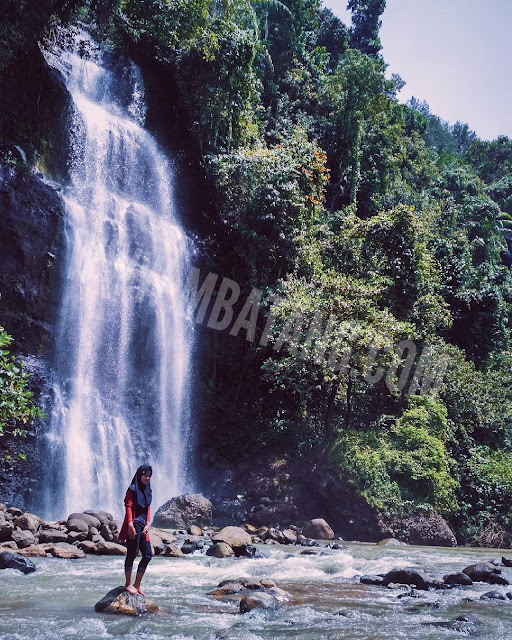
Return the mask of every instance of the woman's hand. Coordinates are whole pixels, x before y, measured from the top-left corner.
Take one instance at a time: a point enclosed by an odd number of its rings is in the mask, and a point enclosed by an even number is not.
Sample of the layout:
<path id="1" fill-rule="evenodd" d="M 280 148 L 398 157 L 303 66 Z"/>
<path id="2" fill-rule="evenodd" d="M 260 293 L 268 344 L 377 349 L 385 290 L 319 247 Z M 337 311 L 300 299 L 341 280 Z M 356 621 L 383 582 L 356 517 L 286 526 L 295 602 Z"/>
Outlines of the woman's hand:
<path id="1" fill-rule="evenodd" d="M 142 532 L 142 533 L 145 537 L 148 533 L 149 531 L 149 524 L 146 524 Z"/>
<path id="2" fill-rule="evenodd" d="M 130 539 L 134 539 L 136 536 L 136 531 L 133 522 L 129 522 L 128 525 L 128 536 Z"/>

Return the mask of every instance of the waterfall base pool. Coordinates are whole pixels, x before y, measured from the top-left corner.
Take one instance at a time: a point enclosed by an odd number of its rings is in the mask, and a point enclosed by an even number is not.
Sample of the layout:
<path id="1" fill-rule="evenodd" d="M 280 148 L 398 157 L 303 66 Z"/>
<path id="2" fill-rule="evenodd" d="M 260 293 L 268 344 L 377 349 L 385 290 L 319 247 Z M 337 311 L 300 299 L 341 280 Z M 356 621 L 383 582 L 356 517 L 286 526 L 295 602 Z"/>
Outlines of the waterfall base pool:
<path id="1" fill-rule="evenodd" d="M 155 557 L 149 566 L 143 586 L 147 596 L 158 604 L 160 612 L 136 618 L 94 613 L 94 604 L 109 590 L 122 583 L 124 558 L 89 556 L 82 560 L 34 559 L 38 571 L 26 576 L 14 570 L 2 570 L 0 584 L 0 639 L 5 640 L 50 640 L 58 639 L 95 640 L 102 638 L 198 640 L 240 639 L 247 640 L 298 638 L 302 640 L 335 639 L 412 639 L 433 640 L 465 637 L 460 633 L 428 624 L 449 620 L 461 615 L 474 615 L 481 620 L 474 637 L 495 640 L 510 640 L 512 625 L 512 600 L 501 601 L 479 600 L 486 591 L 511 592 L 512 588 L 481 583 L 442 591 L 417 592 L 416 597 L 403 596 L 404 591 L 359 584 L 359 575 L 383 573 L 395 567 L 420 567 L 437 578 L 476 562 L 501 559 L 502 551 L 485 549 L 410 547 L 389 548 L 368 544 L 349 543 L 345 550 L 328 550 L 325 556 L 300 556 L 301 548 L 259 547 L 264 557 L 255 559 L 241 558 L 217 559 L 197 553 L 183 558 Z M 236 603 L 220 601 L 207 595 L 222 579 L 243 578 L 270 578 L 296 598 L 297 604 L 284 604 L 273 610 L 256 610 L 240 616 Z M 503 576 L 512 582 L 512 568 L 502 567 Z"/>

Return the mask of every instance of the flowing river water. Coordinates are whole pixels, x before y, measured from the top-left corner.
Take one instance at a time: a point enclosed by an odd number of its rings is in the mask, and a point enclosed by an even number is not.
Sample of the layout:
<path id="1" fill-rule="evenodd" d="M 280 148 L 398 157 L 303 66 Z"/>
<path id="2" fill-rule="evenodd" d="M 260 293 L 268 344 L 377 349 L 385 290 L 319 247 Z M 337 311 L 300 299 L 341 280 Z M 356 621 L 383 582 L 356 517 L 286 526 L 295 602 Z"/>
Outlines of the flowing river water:
<path id="1" fill-rule="evenodd" d="M 502 558 L 500 550 L 458 548 L 446 549 L 427 547 L 383 547 L 370 544 L 348 543 L 344 550 L 326 550 L 326 556 L 303 556 L 300 547 L 258 547 L 265 557 L 216 559 L 197 552 L 184 558 L 155 557 L 149 565 L 143 584 L 147 596 L 158 604 L 159 612 L 135 618 L 94 613 L 94 604 L 109 590 L 120 584 L 123 571 L 123 557 L 88 557 L 78 560 L 34 558 L 38 571 L 25 577 L 15 570 L 3 570 L 0 582 L 0 639 L 5 640 L 93 640 L 115 638 L 153 640 L 219 640 L 226 639 L 255 640 L 285 639 L 318 640 L 322 638 L 352 640 L 447 640 L 466 636 L 462 633 L 428 624 L 470 614 L 479 618 L 480 623 L 473 637 L 489 640 L 509 640 L 512 636 L 512 601 L 479 600 L 482 594 L 491 590 L 506 593 L 512 588 L 478 583 L 470 587 L 459 587 L 444 591 L 416 592 L 418 597 L 398 597 L 403 591 L 359 584 L 358 576 L 385 572 L 396 567 L 423 568 L 435 577 L 460 570 L 472 563 Z M 296 598 L 297 604 L 284 604 L 273 610 L 254 610 L 241 616 L 235 603 L 217 600 L 207 595 L 222 579 L 243 578 L 270 578 Z M 502 568 L 503 576 L 512 581 L 512 569 Z"/>

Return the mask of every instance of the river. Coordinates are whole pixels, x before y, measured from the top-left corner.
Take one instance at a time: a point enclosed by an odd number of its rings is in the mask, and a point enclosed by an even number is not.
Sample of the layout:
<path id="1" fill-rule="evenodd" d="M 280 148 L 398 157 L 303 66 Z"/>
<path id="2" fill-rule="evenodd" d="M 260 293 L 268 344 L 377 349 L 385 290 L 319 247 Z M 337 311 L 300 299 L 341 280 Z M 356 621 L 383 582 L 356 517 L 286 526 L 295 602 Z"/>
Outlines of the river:
<path id="1" fill-rule="evenodd" d="M 159 612 L 135 618 L 94 613 L 94 604 L 108 591 L 122 582 L 124 558 L 88 556 L 80 560 L 34 558 L 37 572 L 25 576 L 14 570 L 2 570 L 0 585 L 0 639 L 5 640 L 97 640 L 101 638 L 197 640 L 241 639 L 248 640 L 298 638 L 302 640 L 334 639 L 383 640 L 407 639 L 438 640 L 465 637 L 462 633 L 427 625 L 432 622 L 449 620 L 466 613 L 478 617 L 481 623 L 474 637 L 490 640 L 509 640 L 512 636 L 512 601 L 481 601 L 479 596 L 490 590 L 506 593 L 512 588 L 480 584 L 443 591 L 418 592 L 418 597 L 398 597 L 403 591 L 359 584 L 358 576 L 385 572 L 395 567 L 423 568 L 435 577 L 459 570 L 475 562 L 501 559 L 502 551 L 489 549 L 414 547 L 383 547 L 370 544 L 348 543 L 345 550 L 326 550 L 326 556 L 300 556 L 301 547 L 259 546 L 264 557 L 218 559 L 198 553 L 182 558 L 155 557 L 150 564 L 143 584 L 146 594 L 159 605 Z M 297 599 L 297 604 L 285 604 L 274 610 L 256 610 L 240 616 L 236 604 L 217 600 L 207 595 L 221 580 L 241 577 L 273 580 Z M 512 583 L 512 568 L 502 568 L 503 573 Z"/>

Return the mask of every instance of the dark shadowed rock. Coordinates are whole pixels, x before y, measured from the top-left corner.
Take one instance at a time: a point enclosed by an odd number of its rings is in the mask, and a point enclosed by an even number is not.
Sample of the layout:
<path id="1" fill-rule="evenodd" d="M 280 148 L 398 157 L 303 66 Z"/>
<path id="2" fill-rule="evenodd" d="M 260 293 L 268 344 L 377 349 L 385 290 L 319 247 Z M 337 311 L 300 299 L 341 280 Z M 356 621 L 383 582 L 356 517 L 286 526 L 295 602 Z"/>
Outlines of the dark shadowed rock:
<path id="1" fill-rule="evenodd" d="M 463 569 L 463 573 L 467 575 L 475 582 L 489 582 L 489 577 L 493 574 L 499 574 L 500 570 L 492 563 L 481 562 L 469 566 Z"/>
<path id="2" fill-rule="evenodd" d="M 468 586 L 473 584 L 472 579 L 466 574 L 462 572 L 457 572 L 451 574 L 445 575 L 443 579 L 444 583 L 449 585 L 464 586 Z"/>
<path id="3" fill-rule="evenodd" d="M 15 569 L 25 574 L 31 573 L 35 571 L 36 567 L 32 561 L 21 555 L 7 551 L 2 551 L 0 554 L 0 569 L 8 569 L 10 568 Z"/>
<path id="4" fill-rule="evenodd" d="M 5 522 L 0 524 L 0 542 L 2 542 L 10 540 L 13 532 L 14 530 L 14 526 L 11 522 L 7 521 Z"/>
<path id="5" fill-rule="evenodd" d="M 457 541 L 453 532 L 442 516 L 436 513 L 426 515 L 420 515 L 412 516 L 401 521 L 399 527 L 399 537 L 411 544 L 419 545 L 442 546 L 452 547 L 457 546 Z"/>
<path id="6" fill-rule="evenodd" d="M 141 615 L 150 612 L 154 612 L 158 610 L 158 606 L 153 602 L 149 600 L 144 596 L 139 594 L 133 595 L 125 591 L 124 587 L 120 586 L 110 591 L 99 601 L 95 604 L 95 611 L 99 613 L 120 614 L 135 616 Z"/>
<path id="7" fill-rule="evenodd" d="M 501 575 L 497 573 L 493 573 L 488 576 L 487 582 L 490 584 L 498 585 L 507 586 L 510 584 L 508 580 Z"/>
<path id="8" fill-rule="evenodd" d="M 42 543 L 67 542 L 68 534 L 64 531 L 56 529 L 43 529 L 38 535 L 40 543 Z"/>
<path id="9" fill-rule="evenodd" d="M 383 578 L 382 576 L 372 575 L 365 575 L 360 577 L 360 583 L 370 585 L 380 586 L 384 586 L 383 583 Z"/>
<path id="10" fill-rule="evenodd" d="M 506 596 L 502 593 L 497 591 L 490 591 L 485 593 L 479 598 L 482 600 L 507 600 Z"/>
<path id="11" fill-rule="evenodd" d="M 478 632 L 478 629 L 481 623 L 477 617 L 470 615 L 462 615 L 448 621 L 428 622 L 421 623 L 424 625 L 439 627 L 448 629 L 448 630 L 471 635 Z"/>
<path id="12" fill-rule="evenodd" d="M 36 544 L 37 540 L 32 532 L 28 530 L 22 530 L 17 528 L 12 532 L 11 537 L 17 544 L 20 549 Z"/>
<path id="13" fill-rule="evenodd" d="M 419 589 L 424 590 L 428 590 L 428 588 L 434 586 L 435 580 L 424 571 L 410 568 L 405 569 L 393 569 L 386 574 L 383 579 L 383 585 L 386 586 L 393 583 L 414 586 Z"/>
<path id="14" fill-rule="evenodd" d="M 512 567 L 512 559 L 507 559 L 506 557 L 502 557 L 502 561 L 501 559 L 502 564 L 506 567 Z"/>
<path id="15" fill-rule="evenodd" d="M 171 499 L 159 508 L 156 513 L 153 520 L 153 525 L 168 528 L 176 528 L 185 529 L 193 525 L 200 527 L 209 526 L 212 521 L 212 503 L 206 498 L 200 494 L 186 494 Z"/>

